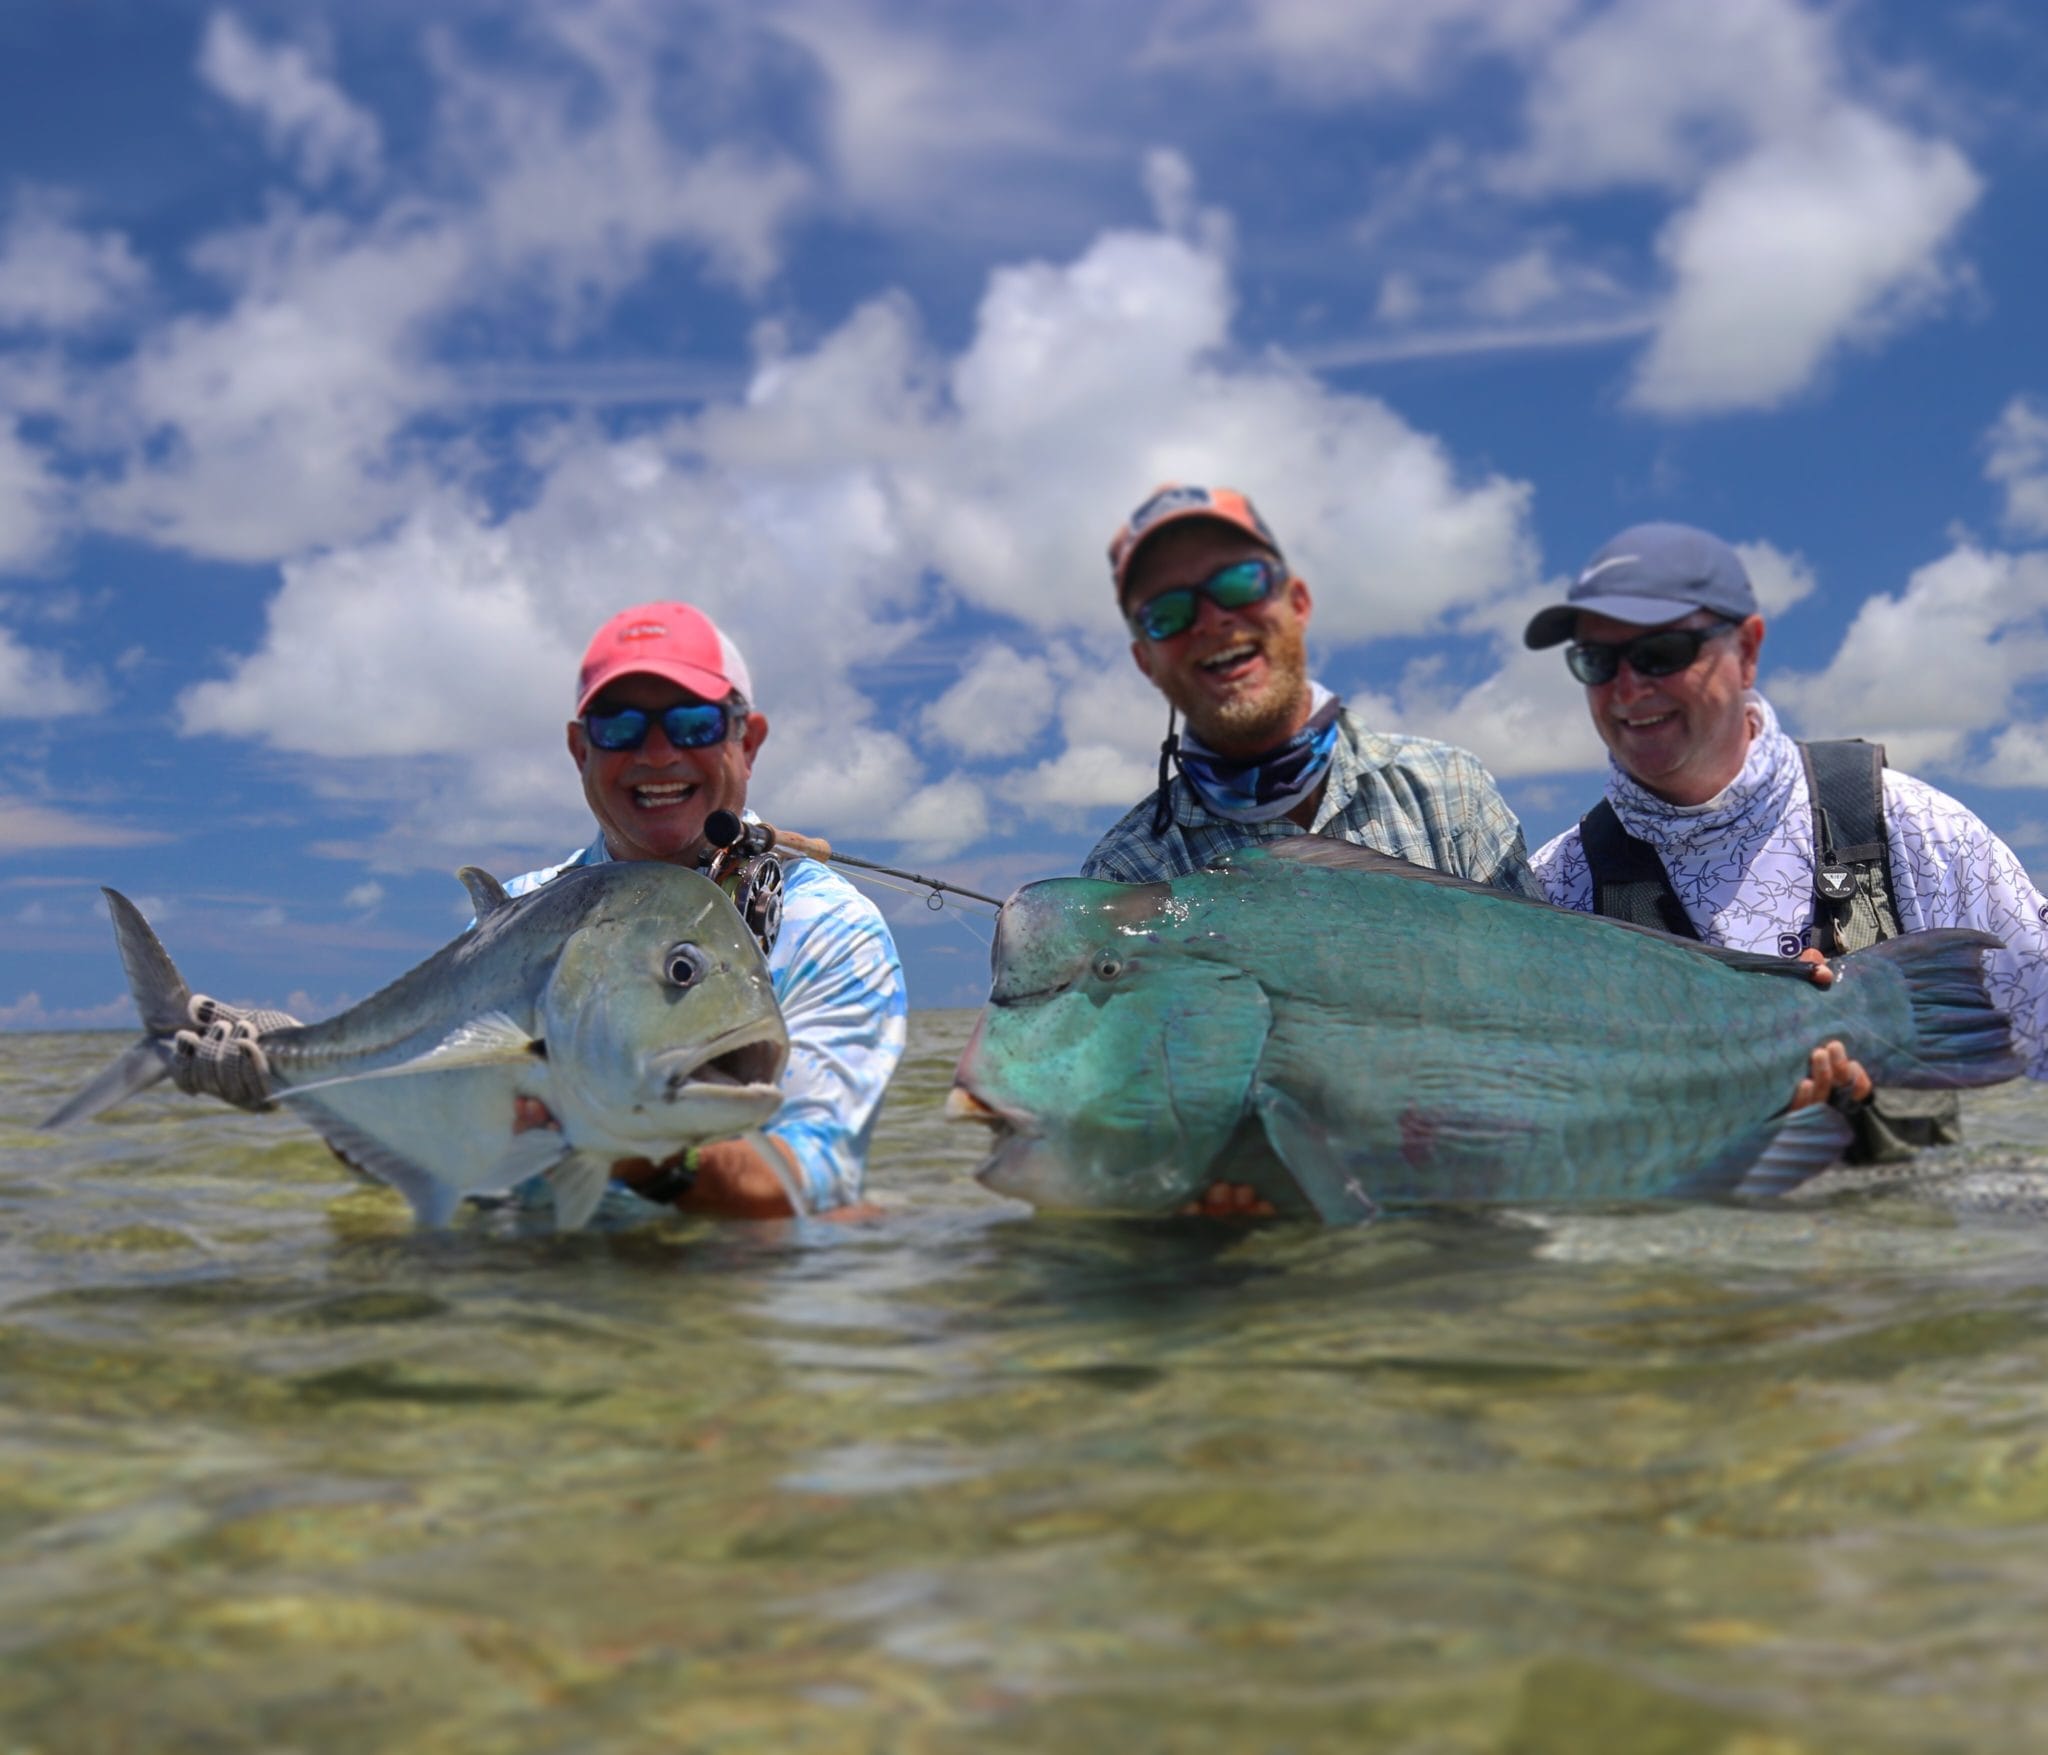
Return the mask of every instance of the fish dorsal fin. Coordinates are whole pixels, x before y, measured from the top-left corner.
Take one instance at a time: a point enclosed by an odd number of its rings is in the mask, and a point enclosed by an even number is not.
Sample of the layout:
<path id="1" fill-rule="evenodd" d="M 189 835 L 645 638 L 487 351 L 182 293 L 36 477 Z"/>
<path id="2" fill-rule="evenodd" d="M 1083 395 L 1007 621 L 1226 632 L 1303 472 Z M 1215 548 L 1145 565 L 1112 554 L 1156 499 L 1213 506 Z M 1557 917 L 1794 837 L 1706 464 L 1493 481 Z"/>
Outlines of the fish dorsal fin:
<path id="1" fill-rule="evenodd" d="M 1333 870 L 1371 873 L 1475 893 L 1505 904 L 1552 909 L 1551 903 L 1421 865 L 1377 850 L 1319 834 L 1302 834 L 1238 848 L 1214 861 L 1208 869 L 1228 875 L 1247 875 L 1269 860 Z M 1811 980 L 1811 965 L 1800 960 L 1706 944 L 1635 923 L 1590 915 L 1580 917 L 1597 920 L 1601 930 L 1633 932 L 1676 945 L 1731 967 L 1753 972 Z"/>
<path id="2" fill-rule="evenodd" d="M 468 893 L 479 925 L 510 903 L 512 899 L 503 885 L 492 874 L 475 865 L 464 865 L 456 874 Z"/>
<path id="3" fill-rule="evenodd" d="M 189 1007 L 191 992 L 141 912 L 121 893 L 103 886 L 102 891 L 115 932 L 119 951 L 144 1028 L 153 1036 L 167 1035 L 190 1026 Z"/>
<path id="4" fill-rule="evenodd" d="M 310 1092 L 361 1081 L 510 1063 L 545 1057 L 544 1045 L 503 1012 L 491 1011 L 461 1022 L 432 1047 L 395 1064 L 303 1083 L 276 1090 L 274 1097 L 291 1100 Z"/>

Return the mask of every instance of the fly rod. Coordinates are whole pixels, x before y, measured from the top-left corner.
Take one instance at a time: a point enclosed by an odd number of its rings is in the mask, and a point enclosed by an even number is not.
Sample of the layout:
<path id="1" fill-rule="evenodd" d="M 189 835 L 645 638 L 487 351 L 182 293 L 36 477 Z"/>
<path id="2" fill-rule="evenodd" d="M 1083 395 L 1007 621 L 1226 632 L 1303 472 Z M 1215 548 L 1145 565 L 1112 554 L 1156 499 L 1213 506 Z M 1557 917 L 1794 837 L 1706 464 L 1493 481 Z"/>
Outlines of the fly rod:
<path id="1" fill-rule="evenodd" d="M 946 881 L 890 867 L 836 850 L 828 841 L 762 823 L 748 824 L 733 811 L 719 810 L 707 816 L 704 829 L 706 839 L 720 848 L 736 848 L 745 855 L 759 855 L 778 849 L 822 862 L 869 870 L 914 883 L 934 893 L 930 905 L 938 907 L 937 893 L 955 894 L 1000 909 L 1002 900 Z"/>

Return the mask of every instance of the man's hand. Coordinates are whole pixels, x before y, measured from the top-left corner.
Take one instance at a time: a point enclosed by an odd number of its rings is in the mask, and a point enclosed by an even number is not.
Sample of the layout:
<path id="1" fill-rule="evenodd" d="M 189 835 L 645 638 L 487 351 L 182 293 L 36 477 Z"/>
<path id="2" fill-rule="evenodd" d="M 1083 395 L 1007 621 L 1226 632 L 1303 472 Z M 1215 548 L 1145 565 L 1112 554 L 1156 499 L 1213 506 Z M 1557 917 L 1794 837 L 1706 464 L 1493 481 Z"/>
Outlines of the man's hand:
<path id="1" fill-rule="evenodd" d="M 1832 1040 L 1811 1052 L 1808 1076 L 1800 1079 L 1788 1108 L 1794 1111 L 1817 1103 L 1833 1101 L 1841 1108 L 1868 1102 L 1875 1086 L 1861 1063 L 1848 1057 L 1840 1041 Z M 1824 988 L 1832 985 L 1837 977 L 1820 950 L 1811 948 L 1800 953 L 1799 960 L 1810 965 L 1810 977 L 1815 985 Z"/>
<path id="2" fill-rule="evenodd" d="M 170 1076 L 179 1089 L 190 1094 L 215 1096 L 242 1108 L 259 1111 L 271 1108 L 268 1063 L 259 1039 L 266 1032 L 297 1025 L 298 1020 L 282 1011 L 238 1009 L 203 995 L 193 995 L 187 1009 L 193 1027 L 177 1031 L 172 1038 Z"/>
<path id="3" fill-rule="evenodd" d="M 1832 1040 L 1810 1053 L 1808 1074 L 1799 1081 L 1787 1109 L 1794 1111 L 1823 1102 L 1834 1102 L 1839 1106 L 1859 1104 L 1868 1100 L 1874 1091 L 1873 1083 L 1861 1063 L 1849 1058 L 1840 1040 Z"/>
<path id="4" fill-rule="evenodd" d="M 1238 1219 L 1276 1217 L 1278 1209 L 1251 1185 L 1218 1182 L 1211 1185 L 1198 1200 L 1188 1203 L 1179 1210 L 1182 1215 Z"/>

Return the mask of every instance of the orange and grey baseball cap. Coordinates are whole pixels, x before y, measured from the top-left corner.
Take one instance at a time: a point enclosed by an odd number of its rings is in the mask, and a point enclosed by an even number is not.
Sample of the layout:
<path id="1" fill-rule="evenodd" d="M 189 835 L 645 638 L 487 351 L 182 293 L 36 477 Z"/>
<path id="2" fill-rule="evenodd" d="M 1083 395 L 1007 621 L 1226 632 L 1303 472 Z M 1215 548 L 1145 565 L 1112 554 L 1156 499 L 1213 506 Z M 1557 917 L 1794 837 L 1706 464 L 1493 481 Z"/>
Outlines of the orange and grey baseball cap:
<path id="1" fill-rule="evenodd" d="M 592 638 L 580 667 L 576 712 L 580 716 L 607 685 L 623 675 L 651 675 L 675 683 L 708 701 L 722 701 L 734 692 L 751 705 L 753 692 L 748 670 L 737 648 L 709 617 L 690 605 L 657 601 L 622 610 L 605 623 Z"/>
<path id="2" fill-rule="evenodd" d="M 1144 544 L 1161 530 L 1184 519 L 1203 518 L 1233 526 L 1253 537 L 1279 560 L 1282 556 L 1278 543 L 1248 497 L 1236 489 L 1169 482 L 1158 487 L 1140 504 L 1112 539 L 1108 552 L 1118 597 L 1121 602 L 1132 563 Z"/>

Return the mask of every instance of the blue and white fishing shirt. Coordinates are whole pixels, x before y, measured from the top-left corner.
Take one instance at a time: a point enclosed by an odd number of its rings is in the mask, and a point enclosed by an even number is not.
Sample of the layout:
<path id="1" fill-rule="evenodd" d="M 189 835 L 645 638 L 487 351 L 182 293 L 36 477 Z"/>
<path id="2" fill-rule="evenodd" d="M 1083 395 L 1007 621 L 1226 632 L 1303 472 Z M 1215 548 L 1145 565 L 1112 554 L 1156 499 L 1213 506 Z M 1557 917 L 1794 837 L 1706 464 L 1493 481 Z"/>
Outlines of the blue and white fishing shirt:
<path id="1" fill-rule="evenodd" d="M 1655 797 L 1611 760 L 1606 795 L 1625 830 L 1655 848 L 1691 923 L 1705 943 L 1796 957 L 1813 918 L 1815 854 L 1810 794 L 1800 753 L 1763 697 L 1752 692 L 1749 703 L 1753 737 L 1743 768 L 1727 788 L 1703 805 L 1682 807 Z M 1985 957 L 1987 985 L 1995 1002 L 2012 1016 L 2016 1051 L 2034 1079 L 2048 1078 L 2048 905 L 2015 854 L 1962 803 L 1888 766 L 1881 776 L 1895 909 L 1902 930 L 1968 926 L 1995 933 L 2008 948 Z M 1550 902 L 1592 913 L 1594 888 L 1576 824 L 1538 850 L 1530 862 Z"/>
<path id="2" fill-rule="evenodd" d="M 868 1149 L 884 1092 L 906 1046 L 907 998 L 903 972 L 888 926 L 876 905 L 839 874 L 812 859 L 785 860 L 781 927 L 766 961 L 791 1044 L 781 1083 L 784 1103 L 762 1131 L 787 1145 L 802 1173 L 808 1210 L 820 1211 L 857 1202 L 861 1195 Z M 512 896 L 525 894 L 569 870 L 611 861 L 602 833 L 590 845 L 559 864 L 522 875 L 504 886 Z"/>
<path id="3" fill-rule="evenodd" d="M 1541 895 L 1528 867 L 1522 828 L 1477 758 L 1461 748 L 1431 740 L 1371 731 L 1347 709 L 1340 713 L 1328 780 L 1310 831 L 1532 897 Z M 1183 774 L 1171 778 L 1169 819 L 1164 835 L 1155 835 L 1156 791 L 1118 820 L 1087 855 L 1081 875 L 1129 883 L 1158 881 L 1201 869 L 1234 849 L 1305 832 L 1286 817 L 1253 823 L 1226 819 L 1208 810 Z"/>

